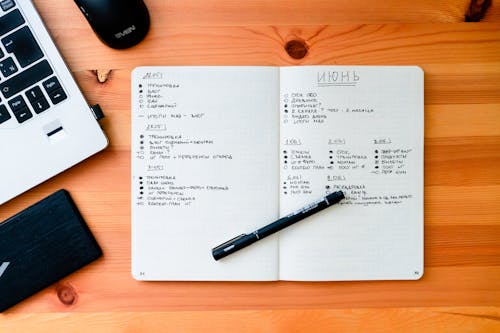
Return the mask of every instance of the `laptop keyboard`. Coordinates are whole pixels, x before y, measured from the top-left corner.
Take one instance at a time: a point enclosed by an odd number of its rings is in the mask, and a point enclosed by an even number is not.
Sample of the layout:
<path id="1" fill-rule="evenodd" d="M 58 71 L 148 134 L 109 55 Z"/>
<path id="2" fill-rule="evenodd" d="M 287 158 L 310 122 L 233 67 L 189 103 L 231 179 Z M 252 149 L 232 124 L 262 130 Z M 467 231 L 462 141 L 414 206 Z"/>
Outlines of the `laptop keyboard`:
<path id="1" fill-rule="evenodd" d="M 51 107 L 65 100 L 67 96 L 54 72 L 38 43 L 17 6 L 14 0 L 0 0 L 0 91 L 1 95 L 0 102 L 0 124 L 10 120 L 22 123 L 43 112 L 47 112 Z"/>

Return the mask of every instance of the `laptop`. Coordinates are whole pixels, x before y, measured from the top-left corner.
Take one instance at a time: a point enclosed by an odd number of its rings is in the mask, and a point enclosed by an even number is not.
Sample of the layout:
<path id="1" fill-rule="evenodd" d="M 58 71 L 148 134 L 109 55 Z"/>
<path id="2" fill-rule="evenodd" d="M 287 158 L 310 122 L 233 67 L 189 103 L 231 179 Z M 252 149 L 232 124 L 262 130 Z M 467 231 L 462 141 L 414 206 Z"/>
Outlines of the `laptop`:
<path id="1" fill-rule="evenodd" d="M 100 151 L 107 146 L 108 141 L 58 51 L 31 1 L 27 0 L 0 0 L 0 205 L 18 195 Z"/>

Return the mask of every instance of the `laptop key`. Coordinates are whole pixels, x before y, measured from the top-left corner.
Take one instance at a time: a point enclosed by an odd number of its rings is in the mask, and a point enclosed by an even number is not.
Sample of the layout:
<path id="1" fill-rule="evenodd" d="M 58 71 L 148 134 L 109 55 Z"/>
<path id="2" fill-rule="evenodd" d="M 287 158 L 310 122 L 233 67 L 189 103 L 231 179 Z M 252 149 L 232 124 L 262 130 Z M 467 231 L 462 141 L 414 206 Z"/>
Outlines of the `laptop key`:
<path id="1" fill-rule="evenodd" d="M 18 71 L 18 69 L 13 60 L 11 57 L 8 58 L 0 62 L 0 70 L 4 76 L 5 77 L 7 77 L 13 74 Z"/>
<path id="2" fill-rule="evenodd" d="M 57 77 L 54 76 L 43 82 L 42 84 L 53 104 L 57 104 L 66 99 L 67 97 L 58 80 Z"/>
<path id="3" fill-rule="evenodd" d="M 10 9 L 15 6 L 15 4 L 13 0 L 4 0 L 0 1 L 0 6 L 4 12 Z"/>
<path id="4" fill-rule="evenodd" d="M 16 97 L 8 101 L 8 103 L 12 111 L 14 112 L 16 111 L 27 107 L 27 105 L 22 96 L 16 96 Z"/>
<path id="5" fill-rule="evenodd" d="M 30 103 L 34 111 L 38 114 L 46 110 L 50 107 L 49 103 L 46 99 L 46 98 L 42 96 L 40 99 L 35 101 L 31 102 Z"/>
<path id="6" fill-rule="evenodd" d="M 57 77 L 54 76 L 43 82 L 42 84 L 45 89 L 47 93 L 49 93 L 55 90 L 61 89 L 61 86 L 57 78 Z"/>
<path id="7" fill-rule="evenodd" d="M 26 92 L 26 96 L 31 103 L 32 103 L 42 98 L 43 96 L 43 94 L 41 89 L 38 85 L 27 91 Z"/>
<path id="8" fill-rule="evenodd" d="M 54 72 L 46 59 L 40 62 L 5 81 L 0 83 L 0 90 L 5 98 L 9 98 L 13 96 L 23 90 L 31 86 L 52 74 Z"/>
<path id="9" fill-rule="evenodd" d="M 11 118 L 11 116 L 8 110 L 5 105 L 0 105 L 0 125 Z"/>
<path id="10" fill-rule="evenodd" d="M 31 118 L 32 118 L 32 114 L 26 106 L 25 108 L 23 108 L 13 112 L 16 118 L 19 123 L 22 123 L 27 120 Z"/>
<path id="11" fill-rule="evenodd" d="M 20 12 L 18 9 L 16 9 L 1 17 L 0 18 L 0 36 L 1 36 L 11 31 L 17 27 L 23 24 L 25 21 Z"/>
<path id="12" fill-rule="evenodd" d="M 67 97 L 63 89 L 59 89 L 48 93 L 51 100 L 53 104 L 57 104 L 61 102 L 67 98 Z"/>
<path id="13" fill-rule="evenodd" d="M 21 66 L 24 68 L 43 57 L 43 53 L 29 28 L 26 26 L 11 34 L 1 40 L 5 48 L 8 53 L 13 53 Z"/>

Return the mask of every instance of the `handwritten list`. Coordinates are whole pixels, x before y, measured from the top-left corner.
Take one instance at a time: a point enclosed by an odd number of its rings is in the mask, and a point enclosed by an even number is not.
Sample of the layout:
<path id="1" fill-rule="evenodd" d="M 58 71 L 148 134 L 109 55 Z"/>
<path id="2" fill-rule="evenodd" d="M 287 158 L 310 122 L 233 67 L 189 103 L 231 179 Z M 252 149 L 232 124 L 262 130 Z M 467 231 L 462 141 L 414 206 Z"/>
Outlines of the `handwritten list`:
<path id="1" fill-rule="evenodd" d="M 141 67 L 134 70 L 132 79 L 132 274 L 139 280 L 171 279 L 204 280 L 332 280 L 417 279 L 423 275 L 423 74 L 417 67 L 304 66 L 297 67 Z M 215 262 L 211 256 L 211 248 L 243 232 L 249 232 L 301 208 L 325 195 L 342 189 L 346 197 L 342 202 L 244 250 L 226 260 Z"/>
<path id="2" fill-rule="evenodd" d="M 204 121 L 206 117 L 203 106 L 199 109 L 183 108 L 182 96 L 177 92 L 184 89 L 180 82 L 175 80 L 164 82 L 163 73 L 159 72 L 148 73 L 144 74 L 141 81 L 137 85 L 137 98 L 139 112 L 136 116 L 143 130 L 136 134 L 139 148 L 135 153 L 135 159 L 143 163 L 145 172 L 138 177 L 139 191 L 136 197 L 136 205 L 159 206 L 189 206 L 199 198 L 200 193 L 207 192 L 229 191 L 230 185 L 223 181 L 210 183 L 204 182 L 198 182 L 180 175 L 169 168 L 169 164 L 195 163 L 200 162 L 204 163 L 229 161 L 233 159 L 231 151 L 220 147 L 216 148 L 216 138 L 201 131 L 190 134 L 183 129 L 187 125 L 194 128 L 205 126 Z"/>
<path id="3" fill-rule="evenodd" d="M 286 210 L 293 209 L 286 204 L 293 201 L 285 199 L 291 197 L 302 198 L 306 195 L 342 190 L 347 196 L 342 205 L 395 205 L 413 197 L 412 189 L 407 187 L 402 191 L 395 190 L 404 182 L 409 182 L 406 176 L 420 156 L 416 156 L 414 149 L 415 141 L 413 134 L 405 129 L 406 124 L 399 121 L 392 108 L 387 108 L 387 102 L 382 104 L 372 101 L 362 100 L 362 94 L 358 91 L 360 86 L 371 79 L 355 70 L 334 71 L 317 69 L 316 71 L 304 70 L 301 80 L 297 80 L 298 70 L 283 68 L 281 88 L 281 166 L 282 206 Z M 387 124 L 391 124 L 391 128 L 387 129 Z"/>
<path id="4" fill-rule="evenodd" d="M 332 277 L 366 279 L 368 271 L 397 270 L 415 278 L 422 276 L 422 266 L 415 264 L 421 250 L 422 197 L 423 177 L 423 110 L 421 70 L 414 67 L 395 67 L 391 68 L 367 67 L 312 66 L 308 67 L 282 67 L 280 74 L 280 213 L 284 215 L 301 207 L 321 195 L 342 190 L 346 197 L 334 214 L 320 214 L 314 218 L 314 223 L 304 223 L 280 235 L 280 250 L 287 254 L 280 257 L 281 273 L 307 280 L 319 275 Z M 401 265 L 398 270 L 389 262 L 382 268 L 382 258 L 398 251 L 407 256 L 399 258 Z M 323 258 L 336 258 L 326 266 Z M 325 235 L 329 235 L 332 242 L 324 242 Z M 357 253 L 356 263 L 348 262 Z"/>
<path id="5" fill-rule="evenodd" d="M 132 270 L 134 278 L 142 280 L 171 279 L 234 280 L 271 280 L 277 278 L 278 253 L 274 236 L 259 243 L 250 251 L 243 252 L 229 264 L 216 263 L 211 256 L 211 247 L 244 230 L 256 228 L 264 221 L 270 221 L 278 218 L 278 158 L 276 151 L 279 144 L 276 130 L 279 126 L 278 105 L 279 72 L 276 68 L 244 67 L 178 67 L 172 68 L 142 67 L 135 70 L 132 77 Z"/>

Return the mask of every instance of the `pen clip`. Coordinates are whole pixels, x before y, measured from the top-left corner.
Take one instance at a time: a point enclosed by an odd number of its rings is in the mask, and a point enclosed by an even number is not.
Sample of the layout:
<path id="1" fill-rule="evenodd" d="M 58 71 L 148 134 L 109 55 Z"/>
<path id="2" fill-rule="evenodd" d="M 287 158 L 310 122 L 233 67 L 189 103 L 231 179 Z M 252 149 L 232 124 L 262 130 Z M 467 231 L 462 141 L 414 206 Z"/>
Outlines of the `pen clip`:
<path id="1" fill-rule="evenodd" d="M 217 246 L 213 249 L 214 251 L 219 249 L 224 248 L 230 244 L 231 243 L 245 236 L 246 236 L 246 234 L 242 234 L 238 236 L 237 236 L 232 239 L 225 242 Z"/>

